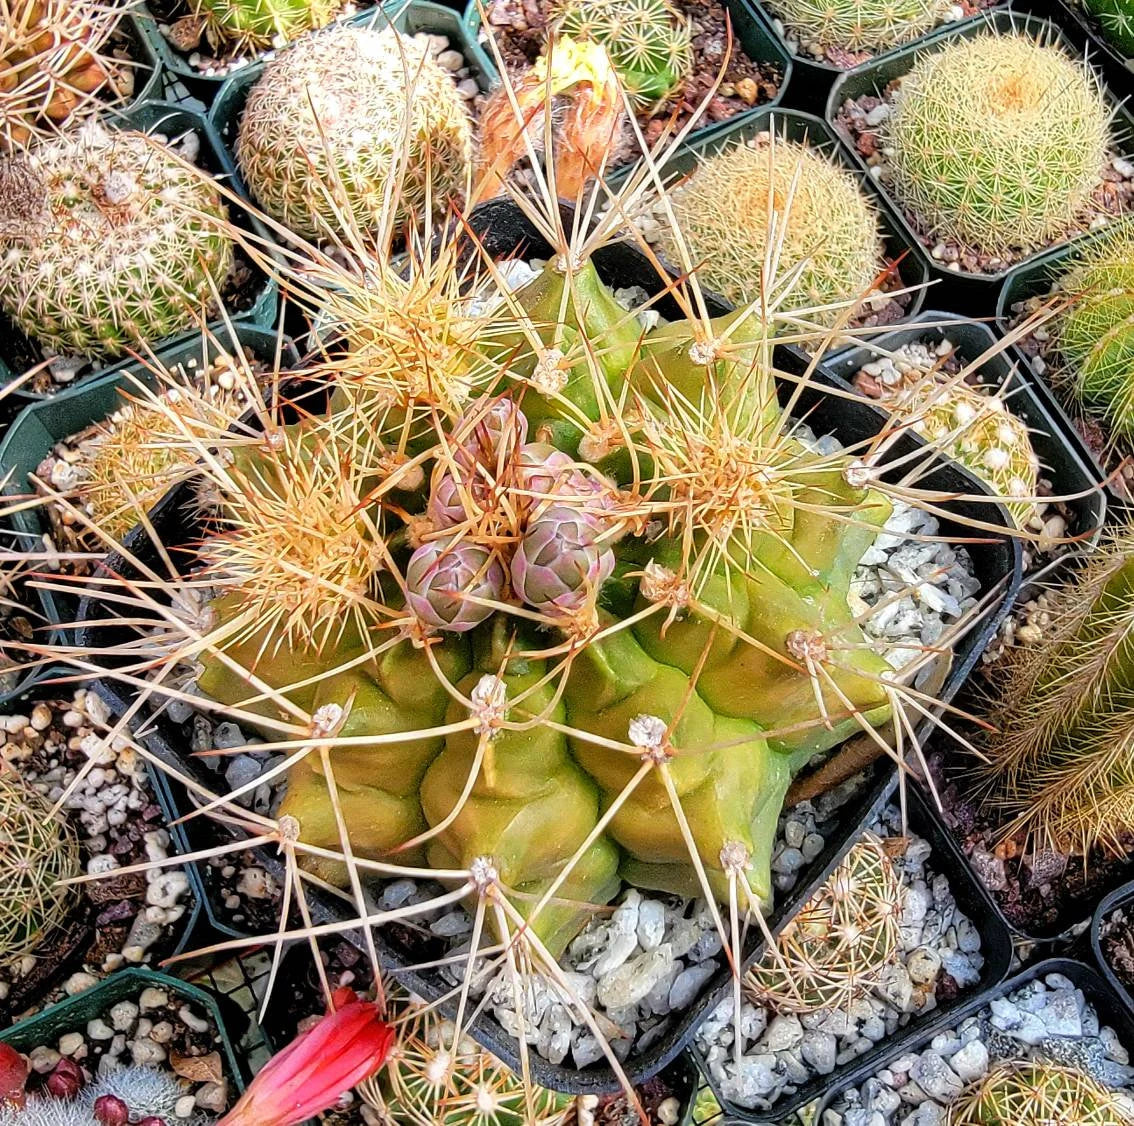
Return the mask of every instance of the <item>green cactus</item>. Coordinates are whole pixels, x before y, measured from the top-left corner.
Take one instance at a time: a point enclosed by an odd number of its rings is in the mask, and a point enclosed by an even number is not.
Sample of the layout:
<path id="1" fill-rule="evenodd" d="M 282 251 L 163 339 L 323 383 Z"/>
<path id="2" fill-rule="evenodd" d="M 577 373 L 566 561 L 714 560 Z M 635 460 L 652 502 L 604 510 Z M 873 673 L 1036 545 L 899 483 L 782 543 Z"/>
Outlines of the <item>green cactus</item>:
<path id="1" fill-rule="evenodd" d="M 969 38 L 957 37 L 924 51 L 901 81 L 883 137 L 889 160 L 894 194 L 934 238 L 951 239 L 996 254 L 1034 250 L 1068 232 L 1100 182 L 1109 144 L 1110 111 L 1096 75 L 1081 61 L 1024 35 L 986 32 Z"/>
<path id="2" fill-rule="evenodd" d="M 802 272 L 787 298 L 787 307 L 813 309 L 816 321 L 833 322 L 846 304 L 868 293 L 879 272 L 881 248 L 877 214 L 852 175 L 809 146 L 764 135 L 756 145 L 742 144 L 728 147 L 702 161 L 689 179 L 672 193 L 671 202 L 684 243 L 703 283 L 739 306 L 761 297 L 770 236 L 768 214 L 777 213 L 780 225 L 779 277 L 797 268 Z M 662 247 L 675 265 L 685 259 L 671 234 L 663 234 Z"/>
<path id="3" fill-rule="evenodd" d="M 1131 1103 L 1121 1093 L 1105 1087 L 1084 1070 L 1038 1061 L 1024 1060 L 1000 1063 L 984 1078 L 975 1082 L 949 1109 L 947 1126 L 1042 1126 L 1062 1122 L 1083 1126 L 1126 1126 L 1131 1120 Z"/>
<path id="4" fill-rule="evenodd" d="M 1128 58 L 1134 57 L 1134 7 L 1129 0 L 1083 0 L 1086 10 L 1096 18 L 1102 29 L 1103 37 Z"/>
<path id="5" fill-rule="evenodd" d="M 214 48 L 223 46 L 238 52 L 281 47 L 307 32 L 326 26 L 343 6 L 338 0 L 194 0 L 194 12 L 203 22 L 206 37 Z"/>
<path id="6" fill-rule="evenodd" d="M 464 192 L 471 158 L 471 128 L 468 113 L 450 74 L 438 65 L 423 46 L 392 31 L 339 26 L 322 34 L 306 37 L 272 60 L 251 90 L 240 121 L 235 150 L 240 171 L 253 196 L 271 216 L 305 238 L 328 238 L 354 228 L 374 237 L 385 212 L 387 185 L 398 183 L 396 223 L 425 219 L 427 210 L 443 210 L 448 199 Z"/>
<path id="7" fill-rule="evenodd" d="M 225 210 L 216 186 L 137 131 L 109 131 L 92 122 L 75 135 L 42 145 L 25 157 L 12 158 L 0 167 L 0 247 L 5 259 L 0 278 L 0 305 L 28 335 L 62 355 L 117 356 L 193 327 L 214 304 L 233 263 L 233 243 L 223 229 Z"/>
<path id="8" fill-rule="evenodd" d="M 944 21 L 949 13 L 949 0 L 845 0 L 841 3 L 824 3 L 813 0 L 778 0 L 771 8 L 788 30 L 804 42 L 827 48 L 844 49 L 853 52 L 877 52 L 887 50 L 920 36 Z"/>
<path id="9" fill-rule="evenodd" d="M 1073 395 L 1088 411 L 1102 415 L 1115 435 L 1127 439 L 1134 438 L 1134 224 L 1125 223 L 1086 245 L 1056 285 L 1072 302 L 1054 323 L 1054 338 L 1065 367 L 1056 374 Z"/>
<path id="10" fill-rule="evenodd" d="M 59 887 L 59 881 L 79 876 L 81 870 L 78 840 L 66 822 L 51 812 L 51 803 L 23 783 L 15 773 L 0 771 L 0 873 L 5 887 L 4 908 L 0 915 L 0 968 L 16 967 L 25 956 L 32 954 L 43 939 L 66 922 L 75 900 L 74 887 Z"/>
<path id="11" fill-rule="evenodd" d="M 556 26 L 560 34 L 582 41 L 594 41 L 605 47 L 624 87 L 639 108 L 668 99 L 679 91 L 692 69 L 692 50 L 688 23 L 669 0 L 562 0 L 556 10 Z"/>

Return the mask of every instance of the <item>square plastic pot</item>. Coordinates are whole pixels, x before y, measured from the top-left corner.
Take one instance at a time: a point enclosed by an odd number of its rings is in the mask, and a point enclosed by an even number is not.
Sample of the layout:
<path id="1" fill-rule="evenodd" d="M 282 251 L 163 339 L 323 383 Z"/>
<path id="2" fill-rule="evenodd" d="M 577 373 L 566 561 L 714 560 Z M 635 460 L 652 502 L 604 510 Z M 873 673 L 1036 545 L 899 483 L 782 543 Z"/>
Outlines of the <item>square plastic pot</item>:
<path id="1" fill-rule="evenodd" d="M 1089 936 L 1090 950 L 1100 972 L 1117 997 L 1120 998 L 1127 1011 L 1134 1019 L 1134 997 L 1129 988 L 1117 975 L 1104 954 L 1102 947 L 1102 927 L 1106 920 L 1116 909 L 1129 906 L 1134 903 L 1134 880 L 1115 889 L 1100 902 L 1092 918 Z"/>
<path id="2" fill-rule="evenodd" d="M 1007 390 L 1006 405 L 1009 411 L 1027 424 L 1034 449 L 1056 495 L 1086 494 L 1068 504 L 1074 515 L 1067 534 L 1083 538 L 1081 542 L 1092 545 L 1098 540 L 1107 512 L 1106 498 L 1099 483 L 1102 479 L 1093 461 L 1085 461 L 1080 449 L 1081 443 L 1062 411 L 1053 412 L 1048 405 L 1048 395 L 1035 384 L 1042 382 L 1006 348 L 985 360 L 980 369 L 985 384 Z M 971 363 L 997 345 L 997 337 L 988 326 L 951 313 L 926 311 L 898 327 L 866 338 L 869 342 L 824 356 L 825 367 L 850 389 L 857 370 L 877 356 L 880 350 L 891 352 L 907 344 L 926 339 L 935 344 L 947 338 L 956 346 L 963 363 Z"/>
<path id="3" fill-rule="evenodd" d="M 1048 248 L 1042 248 L 1010 267 L 991 273 L 954 271 L 932 258 L 931 249 L 915 232 L 901 204 L 886 187 L 869 175 L 869 166 L 856 149 L 853 139 L 840 130 L 835 120 L 844 102 L 866 95 L 880 95 L 887 86 L 910 71 L 918 57 L 959 38 L 972 38 L 990 29 L 1003 33 L 1014 32 L 1061 47 L 1074 59 L 1083 54 L 1054 23 L 1015 11 L 998 10 L 984 17 L 938 30 L 916 45 L 894 51 L 841 75 L 835 82 L 828 99 L 825 117 L 853 162 L 863 171 L 873 191 L 888 200 L 903 230 L 904 236 L 935 282 L 934 301 L 944 307 L 976 316 L 986 315 L 995 298 L 996 290 L 1012 270 L 1032 262 Z M 1114 149 L 1121 155 L 1134 154 L 1134 119 L 1108 88 L 1106 95 L 1114 114 Z M 1053 245 L 1075 244 L 1076 239 L 1067 239 Z"/>
<path id="4" fill-rule="evenodd" d="M 975 925 L 981 936 L 981 953 L 984 959 L 979 982 L 960 996 L 961 1003 L 974 993 L 982 994 L 998 985 L 1008 973 L 1012 958 L 1012 942 L 1009 930 L 986 891 L 967 863 L 950 833 L 936 817 L 931 802 L 915 787 L 908 787 L 910 829 L 933 845 L 930 860 L 936 876 L 946 876 L 958 906 Z M 724 1095 L 709 1069 L 696 1043 L 691 1051 L 730 1122 L 777 1124 L 832 1089 L 841 1089 L 847 1085 L 846 1077 L 883 1066 L 882 1061 L 907 1050 L 909 1046 L 922 1040 L 926 1029 L 940 1026 L 942 1014 L 950 1012 L 959 1002 L 955 1001 L 916 1016 L 869 1052 L 825 1075 L 817 1075 L 794 1094 L 780 1098 L 768 1112 L 758 1112 L 746 1109 L 732 1102 Z"/>
<path id="5" fill-rule="evenodd" d="M 958 642 L 940 697 L 946 701 L 959 689 L 1010 607 L 1020 580 L 1021 552 L 1016 540 L 992 536 L 971 548 L 977 575 L 992 605 L 979 625 Z M 783 926 L 822 883 L 887 795 L 895 779 L 889 760 L 875 764 L 857 796 L 844 807 L 821 855 L 804 869 L 797 887 L 778 904 L 767 920 L 773 931 Z M 779 389 L 782 401 L 793 400 L 793 412 L 820 433 L 832 433 L 849 445 L 876 434 L 885 425 L 886 413 L 864 401 L 835 400 L 821 390 L 830 380 L 820 370 L 808 388 L 786 379 Z M 692 1005 L 676 1018 L 667 1035 L 623 1061 L 627 1075 L 637 1083 L 667 1067 L 691 1038 L 698 1024 L 732 987 L 728 967 L 721 967 Z M 551 250 L 516 205 L 500 199 L 473 210 L 467 222 L 492 256 L 550 257 Z M 375 943 L 384 963 L 409 990 L 433 1000 L 449 993 L 449 986 L 435 970 L 417 970 L 415 964 L 438 957 L 438 950 L 404 928 L 375 928 Z M 199 516 L 185 504 L 192 482 L 171 491 L 150 511 L 150 523 L 179 570 L 192 566 L 200 536 Z M 652 263 L 634 246 L 617 242 L 596 252 L 592 259 L 601 277 L 615 287 L 642 285 L 655 294 L 664 288 Z M 200 761 L 190 756 L 187 732 L 160 715 L 147 719 L 140 737 L 152 754 L 178 771 L 205 779 Z M 580 1093 L 616 1091 L 620 1083 L 606 1065 L 579 1069 L 552 1065 L 537 1056 L 530 1061 L 534 1081 L 553 1089 Z M 85 599 L 80 607 L 79 644 L 102 651 L 122 638 L 121 630 L 101 622 L 108 610 L 95 599 Z M 519 1066 L 517 1044 L 491 1015 L 482 1012 L 470 1030 L 479 1042 L 514 1068 Z M 926 487 L 948 493 L 979 494 L 982 486 L 958 467 L 948 462 L 927 476 Z M 310 889 L 311 909 L 315 921 L 349 921 L 340 901 Z M 107 676 L 98 686 L 113 713 L 120 715 L 132 704 L 133 692 Z M 160 566 L 161 553 L 142 528 L 136 528 L 125 542 L 144 564 Z M 946 506 L 961 517 L 979 508 L 982 518 L 1008 522 L 1002 508 L 958 500 Z M 792 376 L 806 371 L 809 360 L 794 349 L 777 348 L 777 365 Z M 762 944 L 755 927 L 742 956 L 746 965 L 759 956 Z M 923 445 L 909 434 L 894 445 L 891 456 L 899 457 Z M 125 558 L 112 554 L 105 565 L 113 572 L 129 576 L 134 570 Z M 283 877 L 278 859 L 263 852 L 256 862 Z M 663 316 L 674 316 L 671 297 L 657 303 Z M 945 520 L 942 535 L 949 536 L 956 526 Z M 344 936 L 361 946 L 362 938 L 350 931 Z"/>
<path id="6" fill-rule="evenodd" d="M 201 141 L 197 165 L 226 185 L 237 184 L 232 162 L 212 127 L 203 116 L 182 107 L 162 102 L 148 102 L 111 117 L 108 122 L 115 127 L 176 137 L 192 131 Z M 243 307 L 229 312 L 229 319 L 235 322 L 269 326 L 275 323 L 278 304 L 278 287 L 275 281 L 253 264 L 247 262 L 252 275 L 242 296 Z M 0 312 L 0 388 L 44 358 L 38 344 L 29 340 Z M 267 242 L 267 232 L 256 219 L 241 207 L 228 203 L 229 218 L 240 228 L 262 242 Z M 35 401 L 45 396 L 18 389 L 11 393 L 12 397 L 27 401 Z M 106 368 L 95 359 L 89 372 L 74 382 L 78 384 Z M 158 351 L 179 338 L 147 342 L 151 348 Z M 224 331 L 224 319 L 210 322 L 210 329 L 218 334 Z M 130 360 L 120 360 L 114 366 L 125 366 Z"/>

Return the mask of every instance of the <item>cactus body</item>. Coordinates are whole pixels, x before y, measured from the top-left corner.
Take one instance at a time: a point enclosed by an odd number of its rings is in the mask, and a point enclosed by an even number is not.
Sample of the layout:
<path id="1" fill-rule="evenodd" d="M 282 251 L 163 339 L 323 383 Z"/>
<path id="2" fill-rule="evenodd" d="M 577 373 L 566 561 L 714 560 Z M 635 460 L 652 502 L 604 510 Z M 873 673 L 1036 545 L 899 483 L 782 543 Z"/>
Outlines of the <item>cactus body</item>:
<path id="1" fill-rule="evenodd" d="M 1084 0 L 1084 5 L 1089 13 L 1097 19 L 1102 30 L 1103 37 L 1127 57 L 1134 57 L 1134 7 L 1129 0 Z"/>
<path id="2" fill-rule="evenodd" d="M 876 52 L 890 49 L 926 33 L 946 18 L 950 5 L 944 0 L 847 0 L 830 3 L 813 0 L 777 0 L 772 9 L 790 31 L 806 42 L 828 48 L 840 48 L 854 52 L 867 51 Z"/>
<path id="3" fill-rule="evenodd" d="M 869 291 L 880 266 L 878 218 L 853 177 L 807 145 L 776 139 L 755 145 L 735 145 L 707 158 L 672 196 L 677 223 L 703 283 L 740 306 L 760 297 L 769 239 L 769 214 L 775 213 L 783 230 L 779 267 L 780 277 L 798 266 L 802 272 L 787 301 L 789 307 L 816 309 L 816 320 L 834 321 L 843 305 Z M 672 262 L 680 261 L 678 249 L 668 236 L 663 236 L 663 247 Z"/>
<path id="4" fill-rule="evenodd" d="M 335 0 L 194 0 L 194 11 L 204 20 L 205 34 L 213 46 L 226 45 L 241 50 L 281 47 L 309 31 L 324 27 L 335 15 L 342 5 Z"/>
<path id="5" fill-rule="evenodd" d="M 116 356 L 190 328 L 211 308 L 233 263 L 232 241 L 219 227 L 226 213 L 213 183 L 181 165 L 140 132 L 106 130 L 92 122 L 75 137 L 48 143 L 0 172 L 0 246 L 5 260 L 0 278 L 0 304 L 24 331 L 61 355 Z"/>
<path id="6" fill-rule="evenodd" d="M 1060 377 L 1086 409 L 1103 417 L 1116 435 L 1129 439 L 1134 436 L 1134 225 L 1126 223 L 1087 246 L 1068 273 L 1059 282 L 1059 287 L 1073 302 L 1056 320 L 1055 339 L 1066 366 Z"/>
<path id="7" fill-rule="evenodd" d="M 885 132 L 896 197 L 924 223 L 930 234 L 996 253 L 1033 250 L 1068 231 L 1099 182 L 1109 142 L 1109 110 L 1095 74 L 1055 46 L 1044 45 L 1022 35 L 985 33 L 972 38 L 958 39 L 924 53 L 901 82 Z"/>
<path id="8" fill-rule="evenodd" d="M 341 233 L 346 225 L 339 211 L 347 212 L 359 230 L 374 235 L 386 208 L 385 192 L 392 181 L 400 184 L 399 222 L 422 217 L 430 209 L 442 210 L 447 199 L 463 192 L 471 153 L 471 132 L 467 111 L 451 77 L 415 42 L 398 36 L 394 31 L 341 27 L 302 40 L 271 61 L 251 91 L 240 122 L 236 150 L 240 170 L 252 194 L 271 216 L 305 237 L 322 238 Z"/>

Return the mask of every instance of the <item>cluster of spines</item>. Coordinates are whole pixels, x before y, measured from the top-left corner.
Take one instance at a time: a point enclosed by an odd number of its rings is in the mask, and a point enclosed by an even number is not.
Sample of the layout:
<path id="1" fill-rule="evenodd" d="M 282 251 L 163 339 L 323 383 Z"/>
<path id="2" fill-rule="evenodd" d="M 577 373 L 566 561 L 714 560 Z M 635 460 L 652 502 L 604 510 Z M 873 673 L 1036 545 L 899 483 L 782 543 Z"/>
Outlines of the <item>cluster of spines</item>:
<path id="1" fill-rule="evenodd" d="M 1129 0 L 1084 0 L 1084 5 L 1089 13 L 1097 19 L 1103 31 L 1103 37 L 1128 58 L 1134 57 L 1134 9 Z"/>

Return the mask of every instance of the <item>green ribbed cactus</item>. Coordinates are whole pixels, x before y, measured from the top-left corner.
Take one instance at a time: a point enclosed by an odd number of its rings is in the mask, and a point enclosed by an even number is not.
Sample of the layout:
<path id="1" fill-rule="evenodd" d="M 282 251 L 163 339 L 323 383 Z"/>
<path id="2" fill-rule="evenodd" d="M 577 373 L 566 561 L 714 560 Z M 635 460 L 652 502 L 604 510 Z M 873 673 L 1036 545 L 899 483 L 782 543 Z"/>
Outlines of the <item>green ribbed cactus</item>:
<path id="1" fill-rule="evenodd" d="M 1097 19 L 1103 33 L 1103 37 L 1127 57 L 1134 57 L 1134 7 L 1129 0 L 1083 0 L 1086 10 Z"/>
<path id="2" fill-rule="evenodd" d="M 665 100 L 677 93 L 692 70 L 693 58 L 688 23 L 669 0 L 562 0 L 556 10 L 556 27 L 560 33 L 580 41 L 594 41 L 605 47 L 624 87 L 638 106 L 642 107 Z"/>
<path id="3" fill-rule="evenodd" d="M 27 334 L 63 355 L 117 356 L 193 327 L 214 307 L 233 262 L 233 244 L 221 227 L 226 213 L 219 193 L 210 180 L 183 165 L 140 132 L 108 130 L 91 123 L 74 136 L 43 144 L 28 156 L 12 158 L 0 166 L 0 248 L 5 266 L 0 276 L 0 305 Z"/>
<path id="4" fill-rule="evenodd" d="M 1115 435 L 1134 439 L 1134 224 L 1127 223 L 1087 244 L 1076 257 L 1070 270 L 1059 279 L 1058 287 L 1072 302 L 1054 324 L 1054 338 L 1065 365 L 1059 376 L 1085 408 L 1104 417 Z"/>
<path id="5" fill-rule="evenodd" d="M 869 291 L 880 269 L 880 239 L 876 212 L 851 174 L 805 144 L 775 138 L 754 146 L 743 144 L 728 147 L 702 161 L 689 179 L 671 195 L 671 203 L 686 247 L 703 283 L 738 305 L 753 301 L 761 294 L 770 236 L 768 213 L 778 214 L 779 277 L 798 267 L 802 271 L 786 300 L 789 307 L 817 309 L 816 320 L 831 322 L 839 316 L 842 306 Z M 672 263 L 684 260 L 672 234 L 664 234 L 662 245 Z"/>
<path id="6" fill-rule="evenodd" d="M 1100 181 L 1109 143 L 1110 111 L 1097 78 L 1083 62 L 1066 55 L 1057 45 L 1045 45 L 1021 34 L 984 33 L 968 38 L 957 37 L 924 52 L 901 81 L 884 134 L 895 195 L 935 238 L 950 239 L 994 253 L 1034 250 L 1069 231 Z"/>
<path id="7" fill-rule="evenodd" d="M 386 209 L 387 186 L 398 183 L 396 222 L 426 218 L 426 210 L 442 211 L 449 199 L 463 195 L 471 156 L 471 127 L 467 111 L 450 74 L 438 65 L 421 45 L 392 31 L 342 27 L 302 39 L 270 62 L 250 92 L 239 125 L 235 152 L 242 176 L 256 200 L 274 218 L 305 238 L 323 238 L 339 235 L 352 226 L 373 236 Z"/>
<path id="8" fill-rule="evenodd" d="M 343 6 L 339 0 L 193 0 L 194 13 L 203 20 L 205 35 L 214 48 L 223 46 L 240 51 L 281 47 L 309 31 L 325 27 Z"/>
<path id="9" fill-rule="evenodd" d="M 981 768 L 990 796 L 999 802 L 1010 821 L 1009 832 L 1025 831 L 1032 845 L 1087 856 L 1094 847 L 1126 855 L 1128 836 L 1134 827 L 1134 539 L 1125 529 L 1095 554 L 1067 584 L 1049 593 L 1050 624 L 1044 626 L 1041 641 L 1015 649 L 991 697 L 989 720 L 996 729 L 979 743 L 989 762 Z"/>
<path id="10" fill-rule="evenodd" d="M 854 52 L 887 50 L 920 36 L 944 21 L 949 11 L 949 0 L 843 0 L 831 4 L 811 0 L 777 0 L 771 7 L 788 30 L 804 41 L 828 48 L 840 48 Z"/>
<path id="11" fill-rule="evenodd" d="M 81 869 L 78 842 L 70 828 L 60 816 L 51 814 L 51 803 L 23 783 L 15 773 L 0 771 L 0 874 L 5 890 L 0 917 L 0 967 L 17 966 L 24 956 L 33 954 L 44 937 L 65 923 L 75 900 L 74 887 L 58 887 L 59 881 L 79 875 Z"/>

